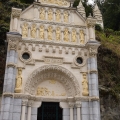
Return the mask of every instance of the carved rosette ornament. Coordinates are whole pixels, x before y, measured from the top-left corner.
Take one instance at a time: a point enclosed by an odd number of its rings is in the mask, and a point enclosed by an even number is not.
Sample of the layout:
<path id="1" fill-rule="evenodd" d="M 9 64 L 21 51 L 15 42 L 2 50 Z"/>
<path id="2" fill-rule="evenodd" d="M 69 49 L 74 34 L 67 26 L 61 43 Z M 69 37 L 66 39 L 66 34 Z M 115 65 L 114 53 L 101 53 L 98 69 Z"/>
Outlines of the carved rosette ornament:
<path id="1" fill-rule="evenodd" d="M 13 41 L 11 39 L 8 43 L 9 49 L 12 50 L 17 50 L 17 46 L 18 42 L 17 41 Z"/>

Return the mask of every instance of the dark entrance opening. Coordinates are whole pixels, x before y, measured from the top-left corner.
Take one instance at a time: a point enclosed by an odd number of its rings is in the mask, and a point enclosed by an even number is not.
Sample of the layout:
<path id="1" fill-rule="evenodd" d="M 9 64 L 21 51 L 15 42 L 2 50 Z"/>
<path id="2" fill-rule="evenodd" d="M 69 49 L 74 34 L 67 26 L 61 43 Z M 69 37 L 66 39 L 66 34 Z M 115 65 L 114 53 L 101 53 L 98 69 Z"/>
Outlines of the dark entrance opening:
<path id="1" fill-rule="evenodd" d="M 59 106 L 59 103 L 55 102 L 43 102 L 41 106 L 41 107 L 38 108 L 37 115 L 37 120 L 62 120 L 62 110 Z"/>

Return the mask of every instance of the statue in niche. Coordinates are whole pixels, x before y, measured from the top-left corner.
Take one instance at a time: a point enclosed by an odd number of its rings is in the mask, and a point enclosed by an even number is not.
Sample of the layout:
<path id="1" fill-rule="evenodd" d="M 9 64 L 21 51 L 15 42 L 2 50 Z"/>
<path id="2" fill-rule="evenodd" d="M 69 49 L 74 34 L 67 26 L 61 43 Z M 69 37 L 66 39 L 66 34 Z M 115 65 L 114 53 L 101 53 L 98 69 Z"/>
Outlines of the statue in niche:
<path id="1" fill-rule="evenodd" d="M 68 43 L 69 39 L 69 32 L 67 28 L 65 28 L 64 33 L 64 41 L 67 41 Z"/>
<path id="2" fill-rule="evenodd" d="M 45 12 L 44 8 L 41 8 L 40 13 L 40 19 L 45 20 Z"/>
<path id="3" fill-rule="evenodd" d="M 83 30 L 80 30 L 80 43 L 83 44 L 84 44 L 85 38 L 85 36 Z"/>
<path id="4" fill-rule="evenodd" d="M 67 11 L 65 11 L 64 14 L 64 22 L 68 23 L 66 22 L 68 22 L 68 18 L 69 16 Z"/>
<path id="5" fill-rule="evenodd" d="M 34 38 L 36 37 L 36 25 L 33 25 L 31 31 L 31 37 Z"/>
<path id="6" fill-rule="evenodd" d="M 27 37 L 28 35 L 28 26 L 26 22 L 22 27 L 22 35 L 23 37 Z"/>
<path id="7" fill-rule="evenodd" d="M 56 30 L 56 40 L 60 40 L 60 29 L 59 26 Z"/>
<path id="8" fill-rule="evenodd" d="M 44 26 L 40 26 L 40 39 L 44 39 Z"/>
<path id="9" fill-rule="evenodd" d="M 89 95 L 88 88 L 88 87 L 87 74 L 85 73 L 83 73 L 83 79 L 82 83 L 83 89 L 82 95 L 84 96 L 88 96 Z"/>
<path id="10" fill-rule="evenodd" d="M 56 21 L 58 21 L 59 22 L 61 18 L 61 14 L 59 10 L 57 10 L 56 15 Z"/>
<path id="11" fill-rule="evenodd" d="M 76 35 L 76 31 L 74 29 L 72 32 L 72 42 L 76 42 L 76 37 L 77 39 Z"/>
<path id="12" fill-rule="evenodd" d="M 18 74 L 16 78 L 16 82 L 15 91 L 16 93 L 20 93 L 22 89 L 22 75 L 21 77 L 22 73 L 22 68 L 18 68 Z"/>
<path id="13" fill-rule="evenodd" d="M 48 11 L 48 20 L 53 20 L 53 12 L 50 8 Z"/>
<path id="14" fill-rule="evenodd" d="M 48 40 L 52 40 L 52 27 L 50 25 L 48 28 Z"/>

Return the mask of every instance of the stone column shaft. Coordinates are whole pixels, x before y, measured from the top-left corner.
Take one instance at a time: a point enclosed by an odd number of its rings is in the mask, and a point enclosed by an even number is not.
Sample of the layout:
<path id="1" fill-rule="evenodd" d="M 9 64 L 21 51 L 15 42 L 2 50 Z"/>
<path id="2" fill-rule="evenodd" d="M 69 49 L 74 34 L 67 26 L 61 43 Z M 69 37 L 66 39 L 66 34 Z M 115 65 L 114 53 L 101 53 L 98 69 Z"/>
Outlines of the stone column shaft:
<path id="1" fill-rule="evenodd" d="M 21 120 L 25 120 L 25 116 L 26 106 L 27 101 L 24 101 L 23 99 L 22 104 L 22 109 L 21 116 Z"/>

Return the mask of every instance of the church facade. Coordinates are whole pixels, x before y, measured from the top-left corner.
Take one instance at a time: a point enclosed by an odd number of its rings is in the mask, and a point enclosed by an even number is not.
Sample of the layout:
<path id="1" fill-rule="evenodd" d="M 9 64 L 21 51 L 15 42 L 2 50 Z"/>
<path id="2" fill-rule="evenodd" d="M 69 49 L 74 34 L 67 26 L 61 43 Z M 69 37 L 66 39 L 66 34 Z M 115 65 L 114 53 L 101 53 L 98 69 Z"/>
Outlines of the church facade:
<path id="1" fill-rule="evenodd" d="M 79 4 L 77 8 L 70 7 L 70 2 L 63 0 L 39 0 L 39 2 L 35 2 L 23 11 L 20 9 L 12 8 L 11 20 L 10 25 L 10 32 L 7 33 L 7 37 L 8 45 L 6 67 L 4 82 L 4 86 L 2 98 L 1 109 L 1 115 L 0 113 L 1 120 L 52 120 L 100 120 L 99 92 L 98 85 L 97 55 L 97 50 L 100 45 L 100 43 L 95 40 L 95 25 L 97 21 L 95 17 L 90 16 L 86 19 L 84 7 L 81 2 Z M 94 15 L 98 16 L 98 20 L 101 15 L 102 14 L 98 13 L 99 10 L 95 10 Z"/>

